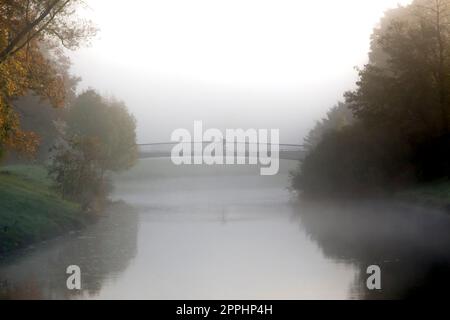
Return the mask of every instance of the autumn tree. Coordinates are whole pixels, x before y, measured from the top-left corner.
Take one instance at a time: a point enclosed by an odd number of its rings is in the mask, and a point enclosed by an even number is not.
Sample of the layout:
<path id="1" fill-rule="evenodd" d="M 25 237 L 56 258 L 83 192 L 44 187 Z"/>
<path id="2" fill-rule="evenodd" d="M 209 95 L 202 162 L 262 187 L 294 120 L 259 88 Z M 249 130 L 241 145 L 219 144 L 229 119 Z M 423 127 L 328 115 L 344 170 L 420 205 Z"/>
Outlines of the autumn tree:
<path id="1" fill-rule="evenodd" d="M 25 132 L 21 129 L 18 116 L 14 109 L 14 102 L 19 97 L 32 93 L 50 102 L 53 107 L 60 107 L 64 105 L 67 94 L 67 83 L 71 81 L 67 71 L 68 59 L 64 56 L 63 49 L 76 49 L 96 33 L 89 21 L 85 21 L 76 15 L 76 11 L 83 2 L 78 0 L 0 0 L 0 153 L 6 148 L 13 148 L 27 152 L 33 152 L 38 142 L 38 136 L 32 132 Z"/>

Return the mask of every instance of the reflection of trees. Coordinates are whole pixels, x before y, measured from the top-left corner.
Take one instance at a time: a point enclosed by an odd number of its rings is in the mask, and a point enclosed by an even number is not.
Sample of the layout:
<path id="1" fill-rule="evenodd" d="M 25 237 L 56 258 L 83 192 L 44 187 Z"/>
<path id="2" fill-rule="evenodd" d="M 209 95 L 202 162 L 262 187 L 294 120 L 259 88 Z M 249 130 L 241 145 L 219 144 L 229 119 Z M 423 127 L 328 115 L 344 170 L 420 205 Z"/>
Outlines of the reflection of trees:
<path id="1" fill-rule="evenodd" d="M 113 278 L 118 274 L 126 269 L 131 259 L 135 256 L 137 248 L 138 216 L 131 208 L 119 202 L 113 206 L 108 214 L 100 218 L 99 222 L 70 237 L 61 239 L 60 243 L 53 243 L 46 248 L 38 250 L 22 259 L 18 257 L 14 259 L 6 266 L 0 268 L 0 279 L 3 285 L 0 289 L 0 298 L 53 298 L 62 299 L 76 297 L 80 292 L 66 290 L 66 268 L 70 265 L 80 265 L 82 276 L 82 294 L 95 295 L 100 291 L 106 279 Z"/>
<path id="2" fill-rule="evenodd" d="M 319 244 L 325 255 L 333 259 L 353 264 L 358 267 L 359 273 L 355 280 L 351 292 L 352 296 L 369 299 L 386 298 L 429 297 L 442 296 L 450 284 L 450 217 L 442 214 L 411 209 L 399 208 L 378 202 L 376 203 L 354 204 L 346 203 L 320 204 L 308 203 L 302 204 L 298 211 L 303 228 L 312 239 Z M 382 272 L 382 291 L 370 291 L 366 289 L 366 267 L 372 264 L 380 265 Z"/>

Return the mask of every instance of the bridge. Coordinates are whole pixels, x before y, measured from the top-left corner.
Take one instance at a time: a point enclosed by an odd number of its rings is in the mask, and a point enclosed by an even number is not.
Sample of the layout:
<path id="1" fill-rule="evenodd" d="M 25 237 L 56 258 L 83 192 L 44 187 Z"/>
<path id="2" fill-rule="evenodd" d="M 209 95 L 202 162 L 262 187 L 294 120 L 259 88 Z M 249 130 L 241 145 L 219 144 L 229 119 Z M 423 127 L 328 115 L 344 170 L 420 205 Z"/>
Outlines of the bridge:
<path id="1" fill-rule="evenodd" d="M 233 150 L 235 157 L 259 157 L 260 153 L 266 157 L 271 155 L 271 150 L 278 145 L 279 151 L 279 158 L 287 160 L 302 160 L 305 155 L 305 150 L 303 145 L 293 144 L 276 144 L 268 143 L 263 145 L 265 150 L 259 150 L 259 144 L 244 142 L 228 142 L 224 141 L 216 142 L 208 142 L 202 141 L 200 142 L 183 143 L 191 152 L 191 156 L 201 155 L 204 149 L 212 144 L 218 144 L 214 147 L 223 148 L 223 155 L 226 155 L 227 150 Z M 171 157 L 173 147 L 180 144 L 180 142 L 158 142 L 156 143 L 138 144 L 139 154 L 139 158 L 143 159 L 148 158 L 164 158 Z"/>

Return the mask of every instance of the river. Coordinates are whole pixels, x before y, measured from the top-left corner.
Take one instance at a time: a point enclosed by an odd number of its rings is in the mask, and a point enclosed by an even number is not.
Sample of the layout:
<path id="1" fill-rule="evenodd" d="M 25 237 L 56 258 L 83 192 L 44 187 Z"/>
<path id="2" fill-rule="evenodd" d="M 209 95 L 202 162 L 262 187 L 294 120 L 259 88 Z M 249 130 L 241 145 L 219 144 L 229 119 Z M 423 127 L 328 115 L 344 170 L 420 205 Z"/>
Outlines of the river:
<path id="1" fill-rule="evenodd" d="M 119 201 L 96 223 L 83 230 L 22 250 L 0 262 L 0 298 L 63 299 L 380 299 L 439 296 L 450 286 L 450 215 L 443 213 L 391 204 L 382 200 L 334 203 L 301 201 L 289 188 L 289 171 L 296 168 L 294 161 L 282 161 L 279 175 L 259 176 L 259 168 L 251 166 L 173 166 L 168 159 L 140 160 L 134 169 L 115 178 L 114 200 Z M 66 287 L 66 267 L 77 264 L 81 270 L 82 290 L 69 291 Z M 381 268 L 381 290 L 367 290 L 367 267 L 376 264 Z"/>

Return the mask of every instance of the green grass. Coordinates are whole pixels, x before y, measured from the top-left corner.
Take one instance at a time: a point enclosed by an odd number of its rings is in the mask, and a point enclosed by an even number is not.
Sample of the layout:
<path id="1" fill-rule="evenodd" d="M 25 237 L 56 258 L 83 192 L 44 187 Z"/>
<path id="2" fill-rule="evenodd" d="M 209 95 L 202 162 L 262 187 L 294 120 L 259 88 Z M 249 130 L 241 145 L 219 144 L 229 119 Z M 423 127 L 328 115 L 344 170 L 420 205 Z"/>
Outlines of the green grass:
<path id="1" fill-rule="evenodd" d="M 87 218 L 82 214 L 78 205 L 64 200 L 55 192 L 51 188 L 51 181 L 47 178 L 46 168 L 38 166 L 9 166 L 0 168 L 0 255 L 36 242 L 47 239 L 82 226 L 87 223 Z"/>
<path id="2" fill-rule="evenodd" d="M 0 167 L 0 173 L 12 174 L 24 179 L 25 180 L 32 181 L 40 184 L 44 184 L 46 187 L 50 187 L 52 183 L 51 179 L 49 178 L 47 169 L 43 166 L 35 165 L 15 165 L 11 166 L 6 166 Z"/>
<path id="3" fill-rule="evenodd" d="M 420 185 L 415 187 L 398 193 L 398 198 L 414 203 L 426 206 L 434 207 L 440 209 L 450 210 L 450 181 L 446 179 L 436 181 Z"/>

